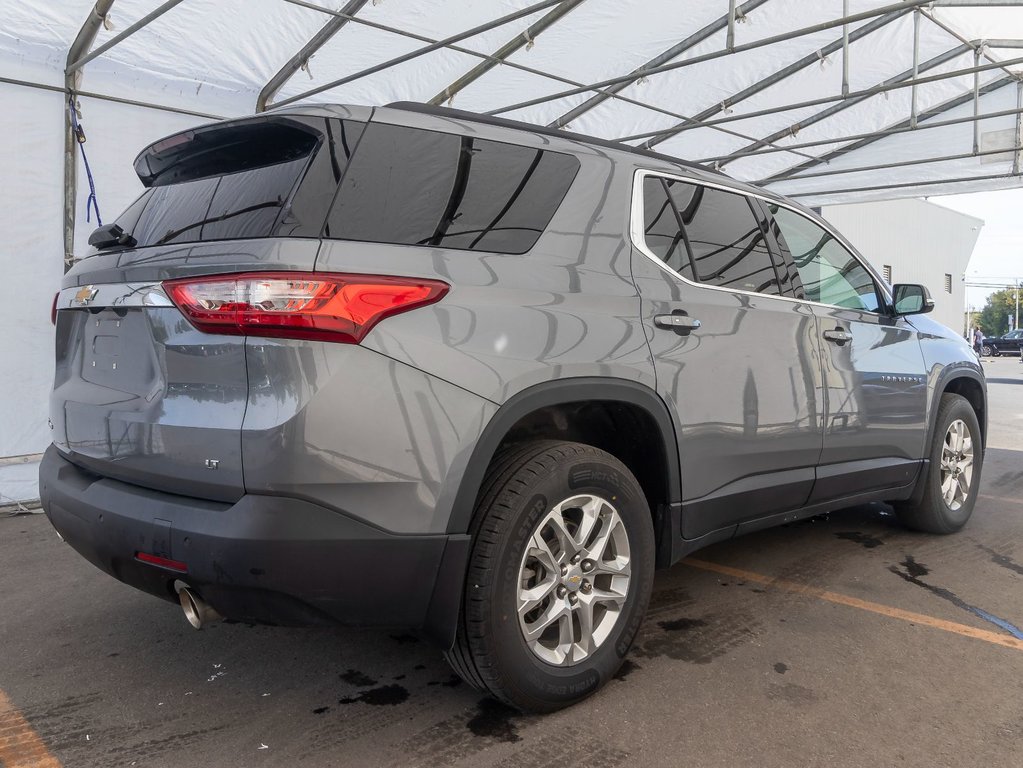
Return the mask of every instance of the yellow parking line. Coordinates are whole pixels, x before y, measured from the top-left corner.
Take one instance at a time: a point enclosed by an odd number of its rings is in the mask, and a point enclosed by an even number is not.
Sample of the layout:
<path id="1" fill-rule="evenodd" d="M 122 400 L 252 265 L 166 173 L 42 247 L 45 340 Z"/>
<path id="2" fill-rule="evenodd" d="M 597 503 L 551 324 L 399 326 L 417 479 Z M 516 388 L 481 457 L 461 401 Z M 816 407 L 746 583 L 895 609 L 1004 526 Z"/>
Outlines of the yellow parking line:
<path id="1" fill-rule="evenodd" d="M 931 627 L 955 634 L 980 640 L 1005 647 L 1023 651 L 1023 641 L 1014 637 L 970 626 L 869 601 L 803 584 L 775 578 L 757 573 L 698 559 L 687 558 L 683 562 L 692 567 L 765 585 L 786 591 L 810 596 L 833 603 L 847 606 L 916 624 Z"/>
<path id="2" fill-rule="evenodd" d="M 61 768 L 60 762 L 51 754 L 42 740 L 25 719 L 11 704 L 6 695 L 0 690 L 0 764 L 6 768 Z"/>

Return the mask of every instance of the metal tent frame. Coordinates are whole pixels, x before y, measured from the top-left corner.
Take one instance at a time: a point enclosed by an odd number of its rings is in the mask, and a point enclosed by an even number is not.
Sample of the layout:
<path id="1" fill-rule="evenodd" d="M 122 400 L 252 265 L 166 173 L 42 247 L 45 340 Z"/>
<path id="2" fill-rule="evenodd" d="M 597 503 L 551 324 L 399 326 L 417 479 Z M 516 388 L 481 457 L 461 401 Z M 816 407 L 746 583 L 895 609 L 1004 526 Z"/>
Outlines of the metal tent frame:
<path id="1" fill-rule="evenodd" d="M 736 45 L 735 25 L 754 12 L 769 13 L 771 0 L 728 0 L 726 12 L 630 72 L 588 84 L 513 60 L 512 55 L 533 45 L 538 36 L 558 24 L 570 24 L 574 12 L 587 0 L 542 0 L 453 35 L 437 39 L 359 17 L 368 0 L 349 0 L 339 11 L 305 0 L 280 1 L 325 15 L 325 23 L 262 87 L 254 105 L 257 112 L 307 99 L 442 49 L 477 58 L 479 62 L 426 102 L 441 105 L 500 66 L 537 76 L 567 88 L 488 111 L 493 116 L 585 96 L 585 100 L 567 109 L 547 126 L 560 129 L 611 100 L 677 120 L 673 126 L 618 138 L 648 148 L 690 131 L 707 128 L 744 141 L 743 146 L 699 160 L 718 168 L 761 155 L 782 153 L 794 156 L 793 164 L 758 180 L 762 184 L 945 163 L 988 155 L 1013 153 L 1011 173 L 948 177 L 940 183 L 989 182 L 993 188 L 1008 179 L 1019 180 L 1023 161 L 1023 72 L 1011 68 L 1023 65 L 1023 56 L 999 61 L 989 51 L 1023 48 L 1023 39 L 968 40 L 934 15 L 935 8 L 1023 7 L 1023 0 L 902 0 L 851 15 L 845 0 L 841 17 Z M 626 94 L 630 87 L 651 77 L 827 31 L 841 30 L 833 40 L 773 71 L 691 116 Z M 320 50 L 354 24 L 424 43 L 421 47 L 277 101 L 279 94 Z M 0 81 L 64 92 L 71 105 L 84 96 L 209 118 L 217 115 L 81 90 L 85 66 L 187 1 L 168 0 L 98 47 L 92 48 L 116 0 L 97 0 L 67 52 L 63 89 L 4 78 Z M 954 147 L 937 156 L 820 170 L 833 159 L 848 156 L 882 139 L 971 122 L 974 126 L 972 151 Z M 913 15 L 912 66 L 867 88 L 850 88 L 850 46 Z M 733 107 L 764 94 L 811 66 L 839 52 L 842 60 L 841 88 L 833 95 L 734 113 Z M 906 89 L 910 91 L 909 116 L 867 133 L 843 134 L 833 117 L 870 99 Z M 64 238 L 66 265 L 72 261 L 77 187 L 76 135 L 70 110 L 65 119 L 64 174 Z M 1015 117 L 1015 141 L 1012 149 L 980 150 L 979 125 L 987 119 Z M 972 76 L 973 88 L 921 111 L 917 96 L 919 87 Z M 463 45 L 473 37 L 544 12 L 489 55 Z M 823 109 L 760 135 L 729 126 L 819 106 Z M 922 24 L 934 25 L 957 42 L 939 54 L 921 61 L 920 36 Z M 1016 109 L 980 112 L 982 96 L 1015 86 Z M 926 180 L 832 190 L 836 193 L 905 189 L 935 183 Z M 822 138 L 801 142 L 793 140 L 802 129 L 826 125 L 832 130 Z M 972 101 L 973 115 L 942 120 L 941 116 Z M 941 68 L 972 52 L 974 65 L 948 71 Z M 724 44 L 718 49 L 681 58 L 707 45 L 724 32 Z M 981 83 L 981 74 L 1001 69 L 1001 76 Z"/>

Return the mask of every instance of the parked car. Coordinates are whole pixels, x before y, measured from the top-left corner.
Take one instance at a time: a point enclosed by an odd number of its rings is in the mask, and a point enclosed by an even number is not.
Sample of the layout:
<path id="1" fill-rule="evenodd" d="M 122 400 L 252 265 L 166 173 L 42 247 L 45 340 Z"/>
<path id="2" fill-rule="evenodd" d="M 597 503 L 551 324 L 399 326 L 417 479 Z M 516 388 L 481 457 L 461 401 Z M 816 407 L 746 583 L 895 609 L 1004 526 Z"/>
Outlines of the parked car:
<path id="1" fill-rule="evenodd" d="M 1023 348 L 1023 329 L 1017 329 L 1007 333 L 1000 337 L 984 338 L 982 342 L 982 356 L 999 356 L 1003 354 L 1016 355 L 1021 354 L 1021 348 Z"/>
<path id="2" fill-rule="evenodd" d="M 614 676 L 642 623 L 655 573 L 702 546 L 857 503 L 891 501 L 907 527 L 934 533 L 956 532 L 968 521 L 977 497 L 987 419 L 984 374 L 964 339 L 925 316 L 933 304 L 922 285 L 887 285 L 832 225 L 793 201 L 670 157 L 574 134 L 442 108 L 396 103 L 386 108 L 307 106 L 196 128 L 155 142 L 134 163 L 146 191 L 114 222 L 94 232 L 89 253 L 67 273 L 55 304 L 56 375 L 51 404 L 53 440 L 40 469 L 42 503 L 58 533 L 83 556 L 121 581 L 181 605 L 196 628 L 217 617 L 287 625 L 339 623 L 412 627 L 437 644 L 466 682 L 524 711 L 549 711 L 580 701 Z"/>

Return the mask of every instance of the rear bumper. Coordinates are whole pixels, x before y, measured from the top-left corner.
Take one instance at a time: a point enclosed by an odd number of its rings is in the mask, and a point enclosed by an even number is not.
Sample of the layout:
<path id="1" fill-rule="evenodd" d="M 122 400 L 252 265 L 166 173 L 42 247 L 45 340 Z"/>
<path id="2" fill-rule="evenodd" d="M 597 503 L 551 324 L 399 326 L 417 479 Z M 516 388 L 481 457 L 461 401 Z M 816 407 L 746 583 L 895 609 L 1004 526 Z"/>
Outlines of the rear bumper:
<path id="1" fill-rule="evenodd" d="M 72 464 L 51 445 L 40 465 L 40 493 L 43 508 L 59 534 L 87 560 L 121 581 L 162 598 L 176 601 L 173 583 L 179 579 L 198 591 L 222 616 L 236 620 L 289 625 L 336 624 L 389 626 L 422 629 L 429 638 L 446 648 L 452 641 L 467 561 L 469 536 L 459 535 L 392 535 L 316 504 L 293 498 L 247 495 L 232 505 L 150 490 L 94 475 Z M 187 574 L 137 561 L 135 557 L 139 551 L 186 563 Z"/>

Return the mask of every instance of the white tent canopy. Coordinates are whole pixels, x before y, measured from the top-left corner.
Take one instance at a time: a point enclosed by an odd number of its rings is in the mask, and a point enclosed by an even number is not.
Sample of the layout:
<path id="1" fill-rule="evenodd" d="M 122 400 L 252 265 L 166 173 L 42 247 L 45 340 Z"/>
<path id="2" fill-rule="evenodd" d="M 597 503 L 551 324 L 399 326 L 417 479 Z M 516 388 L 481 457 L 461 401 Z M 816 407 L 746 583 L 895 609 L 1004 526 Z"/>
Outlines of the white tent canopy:
<path id="1" fill-rule="evenodd" d="M 713 164 L 740 179 L 759 182 L 811 205 L 1020 186 L 1023 46 L 1023 4 L 1016 0 L 374 0 L 67 0 L 0 0 L 0 130 L 5 183 L 0 188 L 4 235 L 0 250 L 2 307 L 25 328 L 0 336 L 0 361 L 19 364 L 19 384 L 0 403 L 0 457 L 36 453 L 48 443 L 44 395 L 50 384 L 50 330 L 44 321 L 60 274 L 68 87 L 75 93 L 101 212 L 110 219 L 141 190 L 129 162 L 140 148 L 160 136 L 214 117 L 235 116 L 296 99 L 376 105 L 398 100 L 429 101 L 657 148 L 661 152 Z M 81 157 L 77 157 L 74 240 L 79 252 L 96 219 L 84 220 L 89 187 Z"/>

